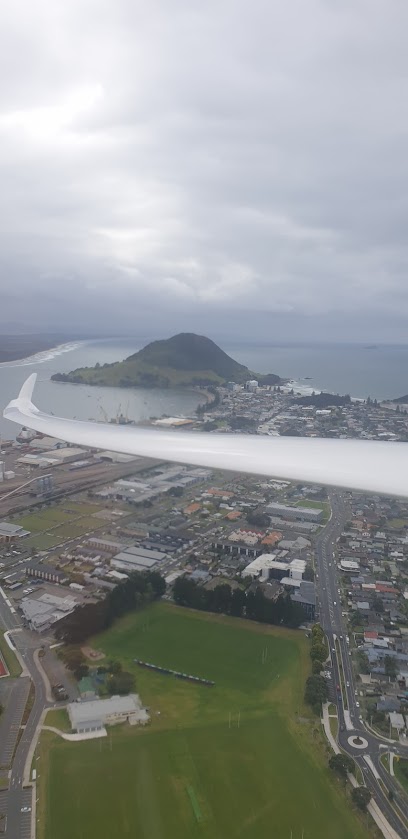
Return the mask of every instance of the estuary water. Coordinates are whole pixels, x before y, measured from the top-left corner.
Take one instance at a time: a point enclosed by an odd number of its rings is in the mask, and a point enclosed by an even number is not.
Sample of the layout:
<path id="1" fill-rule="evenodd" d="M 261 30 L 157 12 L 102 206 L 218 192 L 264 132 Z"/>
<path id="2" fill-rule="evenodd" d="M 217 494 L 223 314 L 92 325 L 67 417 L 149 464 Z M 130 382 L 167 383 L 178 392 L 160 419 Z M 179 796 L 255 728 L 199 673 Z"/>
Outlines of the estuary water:
<path id="1" fill-rule="evenodd" d="M 28 359 L 0 364 L 0 431 L 4 439 L 13 439 L 18 431 L 18 426 L 3 419 L 2 414 L 4 406 L 16 396 L 26 378 L 33 372 L 37 372 L 37 382 L 35 390 L 35 403 L 44 411 L 72 418 L 102 420 L 113 418 L 120 412 L 137 421 L 164 415 L 194 415 L 197 406 L 201 400 L 197 392 L 184 390 L 103 388 L 52 382 L 50 377 L 57 372 L 68 372 L 79 367 L 90 366 L 122 360 L 141 348 L 142 344 L 130 339 L 95 340 L 74 342 L 38 354 Z"/>

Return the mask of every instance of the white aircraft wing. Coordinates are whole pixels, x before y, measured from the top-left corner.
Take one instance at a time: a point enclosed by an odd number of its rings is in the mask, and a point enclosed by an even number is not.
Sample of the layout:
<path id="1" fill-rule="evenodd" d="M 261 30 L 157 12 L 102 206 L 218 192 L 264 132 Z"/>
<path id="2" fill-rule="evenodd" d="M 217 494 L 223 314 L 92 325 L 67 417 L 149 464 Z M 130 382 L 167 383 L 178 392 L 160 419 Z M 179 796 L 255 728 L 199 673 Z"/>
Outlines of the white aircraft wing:
<path id="1" fill-rule="evenodd" d="M 25 382 L 17 399 L 10 402 L 3 412 L 5 418 L 45 434 L 82 446 L 212 468 L 229 470 L 296 481 L 341 487 L 389 495 L 408 497 L 408 444 L 370 441 L 288 437 L 268 437 L 237 434 L 211 434 L 202 432 L 166 431 L 66 419 L 41 412 L 31 401 L 36 375 L 32 374 Z"/>

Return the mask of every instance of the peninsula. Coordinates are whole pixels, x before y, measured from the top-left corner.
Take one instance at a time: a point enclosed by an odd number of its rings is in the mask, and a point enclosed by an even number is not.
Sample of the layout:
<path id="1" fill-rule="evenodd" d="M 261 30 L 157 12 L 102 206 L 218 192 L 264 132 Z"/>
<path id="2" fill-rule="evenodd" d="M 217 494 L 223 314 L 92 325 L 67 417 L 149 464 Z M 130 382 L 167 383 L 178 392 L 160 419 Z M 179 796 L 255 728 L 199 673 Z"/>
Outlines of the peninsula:
<path id="1" fill-rule="evenodd" d="M 209 338 L 191 333 L 181 333 L 165 340 L 160 340 L 149 343 L 146 347 L 122 361 L 93 367 L 80 368 L 67 373 L 57 373 L 52 376 L 53 381 L 112 387 L 143 387 L 156 388 L 212 386 L 221 385 L 229 380 L 239 383 L 255 378 L 262 384 L 279 385 L 282 381 L 277 374 L 258 375 L 230 357 Z"/>

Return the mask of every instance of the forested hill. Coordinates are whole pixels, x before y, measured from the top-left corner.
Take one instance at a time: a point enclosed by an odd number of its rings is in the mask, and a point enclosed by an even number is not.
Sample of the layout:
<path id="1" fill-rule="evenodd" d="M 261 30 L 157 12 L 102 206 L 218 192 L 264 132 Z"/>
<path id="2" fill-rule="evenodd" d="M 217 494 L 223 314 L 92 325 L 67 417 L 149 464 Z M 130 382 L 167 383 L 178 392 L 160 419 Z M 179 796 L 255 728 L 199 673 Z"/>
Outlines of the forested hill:
<path id="1" fill-rule="evenodd" d="M 278 384 L 282 381 L 278 375 L 272 374 L 263 377 L 256 374 L 230 357 L 209 338 L 191 333 L 181 333 L 169 339 L 155 341 L 123 361 L 111 364 L 97 365 L 92 368 L 81 368 L 66 374 L 55 374 L 52 380 L 103 386 L 134 387 L 138 386 L 151 387 L 184 387 L 218 385 L 230 380 L 239 383 L 255 377 L 261 382 L 264 378 L 270 384 Z"/>

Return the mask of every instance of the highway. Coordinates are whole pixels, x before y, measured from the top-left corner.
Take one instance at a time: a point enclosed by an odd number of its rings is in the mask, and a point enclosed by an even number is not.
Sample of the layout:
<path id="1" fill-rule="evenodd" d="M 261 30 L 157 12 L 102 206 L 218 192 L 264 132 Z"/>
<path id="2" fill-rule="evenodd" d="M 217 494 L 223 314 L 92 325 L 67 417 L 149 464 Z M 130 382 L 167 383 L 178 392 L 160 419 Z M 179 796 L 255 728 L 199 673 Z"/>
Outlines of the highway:
<path id="1" fill-rule="evenodd" d="M 347 494 L 340 491 L 330 491 L 330 500 L 332 511 L 331 519 L 316 540 L 315 551 L 316 577 L 316 591 L 319 608 L 319 619 L 329 643 L 333 667 L 332 676 L 339 723 L 338 743 L 341 748 L 355 759 L 362 771 L 365 783 L 389 823 L 402 839 L 408 839 L 408 832 L 403 819 L 397 814 L 399 810 L 408 818 L 408 801 L 400 786 L 389 774 L 380 762 L 380 755 L 390 748 L 397 754 L 402 754 L 408 758 L 408 748 L 398 744 L 393 745 L 370 733 L 366 728 L 363 721 L 353 673 L 351 654 L 347 640 L 347 630 L 342 613 L 341 596 L 339 592 L 338 573 L 336 556 L 337 540 L 343 530 L 344 524 L 350 517 L 350 511 Z M 393 790 L 395 808 L 391 804 L 378 778 L 382 780 L 386 790 Z M 350 740 L 358 735 L 365 741 L 363 748 L 354 746 Z M 372 761 L 372 765 L 367 764 L 367 758 Z"/>

